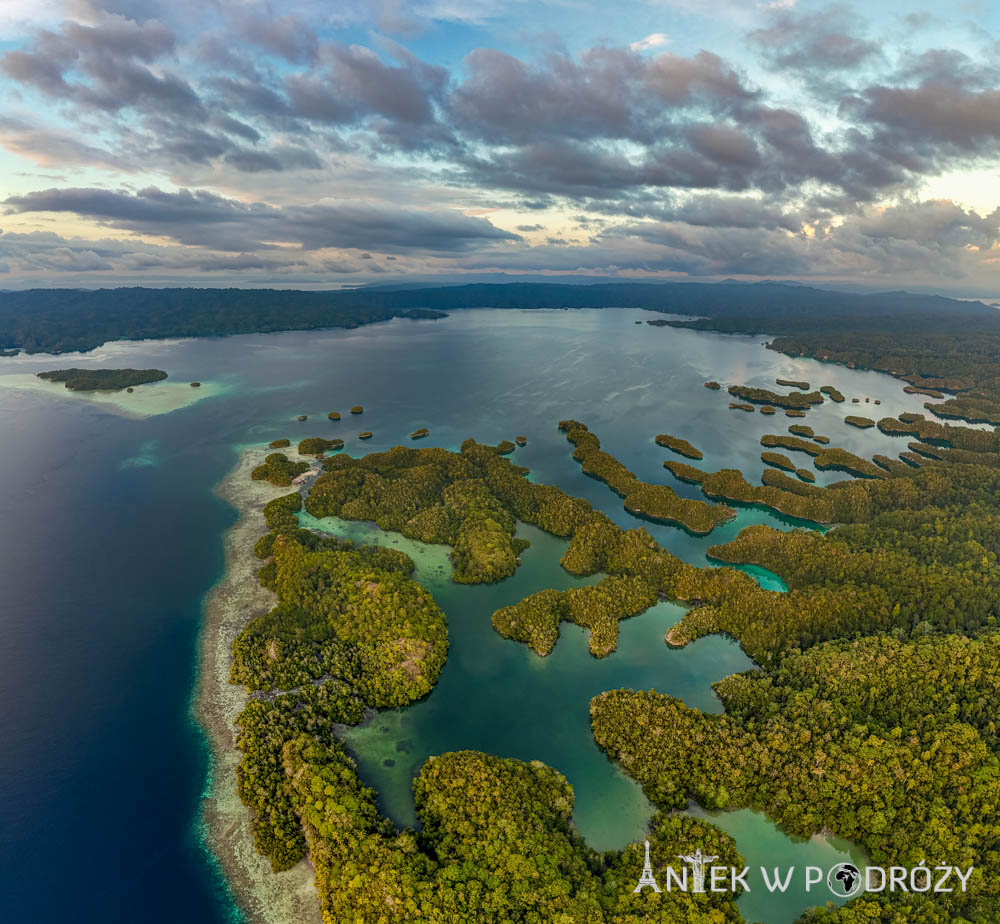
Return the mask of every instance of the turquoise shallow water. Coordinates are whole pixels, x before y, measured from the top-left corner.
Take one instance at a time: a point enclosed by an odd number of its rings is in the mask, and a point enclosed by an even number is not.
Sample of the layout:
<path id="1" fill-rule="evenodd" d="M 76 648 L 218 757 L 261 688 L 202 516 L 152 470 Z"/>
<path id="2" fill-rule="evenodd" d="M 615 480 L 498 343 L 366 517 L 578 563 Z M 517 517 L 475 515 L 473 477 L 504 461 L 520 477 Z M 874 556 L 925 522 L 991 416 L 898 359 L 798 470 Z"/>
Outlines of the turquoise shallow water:
<path id="1" fill-rule="evenodd" d="M 6 440 L 0 458 L 0 585 L 2 589 L 0 666 L 0 893 L 4 920 L 218 924 L 231 919 L 232 903 L 196 837 L 207 764 L 203 741 L 189 714 L 202 597 L 220 576 L 223 535 L 235 516 L 211 491 L 234 464 L 237 447 L 281 437 L 341 436 L 352 454 L 390 448 L 420 425 L 432 429 L 424 444 L 456 448 L 468 435 L 491 443 L 523 432 L 529 444 L 513 456 L 537 479 L 588 499 L 624 527 L 638 525 L 608 488 L 582 474 L 556 421 L 571 416 L 588 423 L 610 450 L 645 480 L 665 480 L 686 496 L 700 497 L 698 488 L 673 481 L 652 438 L 662 431 L 688 439 L 705 452 L 704 469 L 735 467 L 759 481 L 759 437 L 795 421 L 729 411 L 727 394 L 703 389 L 705 379 L 772 387 L 777 376 L 835 385 L 848 396 L 880 398 L 881 407 L 825 403 L 804 421 L 855 453 L 899 452 L 906 442 L 846 426 L 844 415 L 922 411 L 922 400 L 886 376 L 791 359 L 761 348 L 760 340 L 635 325 L 649 314 L 633 311 L 461 311 L 440 322 L 395 321 L 356 330 L 245 336 L 211 340 L 115 344 L 83 356 L 0 359 L 0 424 Z M 590 735 L 586 704 L 594 693 L 617 686 L 655 687 L 701 709 L 719 709 L 710 682 L 751 665 L 736 646 L 721 638 L 706 638 L 679 652 L 666 649 L 661 636 L 680 610 L 665 603 L 623 624 L 618 652 L 599 662 L 588 656 L 584 630 L 564 625 L 559 644 L 547 660 L 494 634 L 488 620 L 493 609 L 544 586 L 570 586 L 576 581 L 557 566 L 562 542 L 526 528 L 533 542 L 516 577 L 493 587 L 458 587 L 447 581 L 447 560 L 439 548 L 415 554 L 426 582 L 451 620 L 452 649 L 439 685 L 428 700 L 350 733 L 366 776 L 378 784 L 385 809 L 401 821 L 413 816 L 407 780 L 423 754 L 460 746 L 549 761 L 573 782 L 577 797 L 576 824 L 594 846 L 615 846 L 640 833 L 650 808 L 636 787 L 598 752 Z M 69 366 L 164 367 L 175 380 L 219 383 L 218 394 L 176 412 L 135 421 L 68 397 L 3 389 L 2 377 Z M 667 526 L 642 523 L 671 552 L 704 566 L 706 549 L 755 521 L 791 529 L 791 521 L 745 507 L 734 521 L 699 539 Z M 329 422 L 326 413 L 363 403 L 365 416 Z M 792 910 L 774 905 L 760 920 L 784 922 Z M 48 876 L 54 857 L 61 857 L 59 889 Z M 749 858 L 757 835 L 752 828 L 740 846 Z M 375 432 L 368 443 L 356 440 L 362 428 Z M 810 846 L 788 846 L 797 858 Z M 820 484 L 839 477 L 817 472 Z"/>

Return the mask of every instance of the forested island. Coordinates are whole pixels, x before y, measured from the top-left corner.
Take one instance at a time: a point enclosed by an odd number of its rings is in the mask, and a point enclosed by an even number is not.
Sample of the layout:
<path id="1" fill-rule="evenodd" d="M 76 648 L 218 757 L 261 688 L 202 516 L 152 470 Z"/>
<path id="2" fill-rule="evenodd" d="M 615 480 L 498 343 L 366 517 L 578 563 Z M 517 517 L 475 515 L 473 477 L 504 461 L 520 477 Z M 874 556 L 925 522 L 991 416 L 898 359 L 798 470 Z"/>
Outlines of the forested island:
<path id="1" fill-rule="evenodd" d="M 64 383 L 67 389 L 80 392 L 93 391 L 119 391 L 133 388 L 139 385 L 165 380 L 168 376 L 165 371 L 156 369 L 137 370 L 133 369 L 88 369 L 70 368 L 37 373 L 38 377 L 47 381 Z"/>

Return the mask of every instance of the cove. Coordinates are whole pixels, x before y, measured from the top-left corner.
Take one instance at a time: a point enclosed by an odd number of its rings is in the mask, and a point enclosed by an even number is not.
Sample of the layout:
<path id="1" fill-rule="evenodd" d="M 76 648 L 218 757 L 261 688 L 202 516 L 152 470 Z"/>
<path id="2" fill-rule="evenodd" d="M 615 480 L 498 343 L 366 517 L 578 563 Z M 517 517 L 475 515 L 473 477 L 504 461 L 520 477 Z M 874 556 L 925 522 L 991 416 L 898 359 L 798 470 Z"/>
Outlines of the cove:
<path id="1" fill-rule="evenodd" d="M 448 617 L 450 644 L 447 663 L 431 695 L 410 707 L 381 712 L 362 726 L 347 730 L 344 737 L 355 756 L 363 779 L 379 793 L 381 809 L 399 826 L 416 826 L 411 787 L 412 778 L 429 755 L 471 748 L 525 760 L 539 759 L 563 773 L 575 790 L 574 824 L 595 850 L 617 849 L 642 836 L 653 809 L 639 787 L 596 747 L 589 722 L 589 700 L 598 693 L 615 688 L 657 689 L 707 713 L 723 709 L 710 684 L 729 674 L 753 669 L 754 665 L 734 641 L 711 635 L 677 651 L 667 647 L 662 636 L 685 611 L 681 605 L 663 601 L 621 624 L 617 652 L 597 660 L 588 653 L 586 629 L 563 622 L 558 643 L 549 655 L 541 658 L 526 645 L 502 638 L 491 626 L 491 612 L 544 588 L 564 589 L 597 582 L 604 575 L 576 578 L 558 564 L 567 542 L 521 523 L 517 535 L 532 542 L 513 577 L 494 585 L 459 585 L 451 582 L 446 548 L 427 546 L 378 529 L 374 524 L 315 519 L 304 513 L 300 519 L 303 527 L 322 530 L 346 539 L 389 545 L 411 555 L 417 563 L 416 579 L 429 589 Z"/>
<path id="2" fill-rule="evenodd" d="M 685 814 L 708 820 L 731 836 L 751 871 L 747 879 L 750 889 L 737 900 L 737 906 L 747 921 L 765 921 L 769 924 L 792 924 L 806 908 L 831 902 L 840 906 L 846 901 L 829 892 L 825 885 L 826 872 L 837 863 L 850 862 L 863 869 L 868 860 L 861 849 L 842 839 L 817 835 L 807 839 L 791 837 L 763 813 L 747 809 L 732 811 L 709 811 L 692 802 Z M 786 892 L 767 892 L 760 870 L 762 865 L 772 873 L 775 867 L 785 872 L 794 865 L 797 875 L 806 866 L 816 866 L 824 871 L 823 881 L 808 892 L 804 889 L 804 876 L 794 875 Z"/>

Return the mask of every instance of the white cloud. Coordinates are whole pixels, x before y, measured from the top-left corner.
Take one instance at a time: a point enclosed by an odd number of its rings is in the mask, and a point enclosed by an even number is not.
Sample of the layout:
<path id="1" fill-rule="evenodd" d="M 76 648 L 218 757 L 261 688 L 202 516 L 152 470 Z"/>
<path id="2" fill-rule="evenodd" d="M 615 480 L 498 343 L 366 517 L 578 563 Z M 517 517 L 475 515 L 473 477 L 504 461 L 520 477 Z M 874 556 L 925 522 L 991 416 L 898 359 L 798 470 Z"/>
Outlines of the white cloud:
<path id="1" fill-rule="evenodd" d="M 629 47 L 633 52 L 640 52 L 665 45 L 671 40 L 665 33 L 657 32 L 649 35 L 640 40 L 631 43 Z"/>

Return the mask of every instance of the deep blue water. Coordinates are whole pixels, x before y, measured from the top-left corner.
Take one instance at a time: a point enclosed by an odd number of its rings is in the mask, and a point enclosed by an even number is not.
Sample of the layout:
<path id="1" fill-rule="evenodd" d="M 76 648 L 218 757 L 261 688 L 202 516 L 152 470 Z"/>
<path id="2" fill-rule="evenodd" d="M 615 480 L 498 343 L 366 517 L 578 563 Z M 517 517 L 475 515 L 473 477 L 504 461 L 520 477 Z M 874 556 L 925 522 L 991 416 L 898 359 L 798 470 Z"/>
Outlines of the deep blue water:
<path id="1" fill-rule="evenodd" d="M 235 515 L 212 491 L 236 460 L 236 447 L 284 436 L 346 435 L 350 452 L 386 449 L 419 425 L 432 428 L 424 444 L 454 448 L 468 435 L 489 443 L 524 432 L 530 443 L 515 456 L 534 477 L 588 498 L 624 526 L 637 525 L 607 488 L 581 474 L 555 422 L 571 415 L 589 424 L 609 449 L 646 480 L 665 480 L 692 497 L 698 489 L 673 483 L 651 438 L 660 431 L 686 437 L 706 452 L 703 468 L 741 467 L 750 478 L 760 478 L 759 437 L 796 421 L 728 411 L 728 396 L 702 389 L 705 378 L 772 386 L 775 375 L 837 385 L 846 395 L 881 397 L 882 407 L 825 404 L 805 420 L 840 446 L 866 453 L 904 450 L 905 442 L 847 427 L 841 417 L 852 412 L 877 416 L 921 409 L 922 398 L 904 395 L 894 379 L 788 358 L 762 349 L 758 339 L 635 326 L 643 311 L 460 312 L 441 322 L 396 321 L 351 332 L 293 333 L 165 343 L 118 344 L 84 356 L 0 359 L 0 376 L 75 365 L 160 366 L 178 380 L 225 381 L 231 390 L 185 409 L 141 421 L 120 417 L 76 400 L 0 388 L 0 705 L 0 921 L 207 924 L 231 920 L 232 905 L 197 837 L 199 806 L 208 764 L 202 737 L 190 714 L 202 598 L 220 575 L 223 535 Z M 706 546 L 729 538 L 750 521 L 788 526 L 761 511 L 743 510 L 737 521 L 697 540 L 673 528 L 646 525 L 658 540 L 690 561 L 703 565 Z M 364 403 L 366 416 L 331 424 L 325 413 Z M 354 438 L 361 428 L 376 434 L 362 449 Z M 820 484 L 839 476 L 818 474 Z"/>

